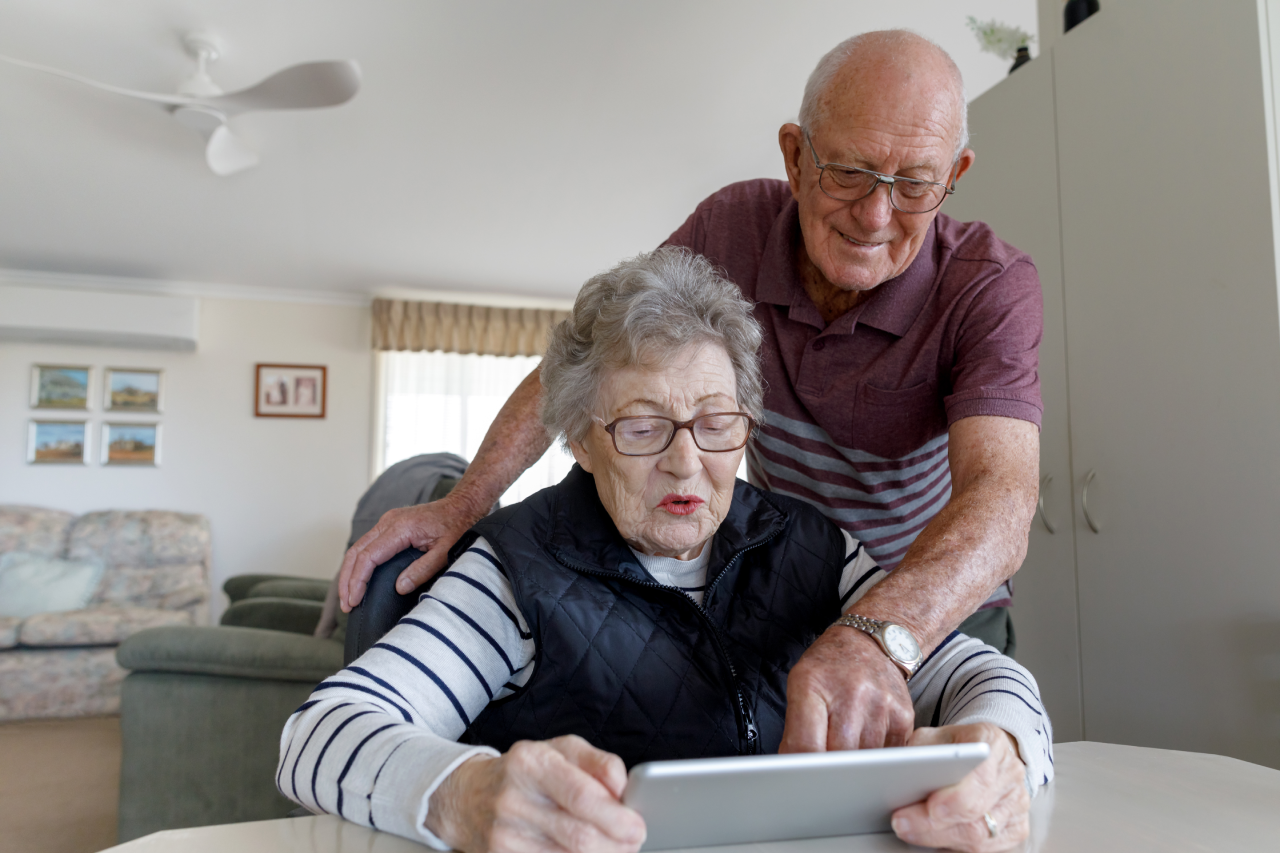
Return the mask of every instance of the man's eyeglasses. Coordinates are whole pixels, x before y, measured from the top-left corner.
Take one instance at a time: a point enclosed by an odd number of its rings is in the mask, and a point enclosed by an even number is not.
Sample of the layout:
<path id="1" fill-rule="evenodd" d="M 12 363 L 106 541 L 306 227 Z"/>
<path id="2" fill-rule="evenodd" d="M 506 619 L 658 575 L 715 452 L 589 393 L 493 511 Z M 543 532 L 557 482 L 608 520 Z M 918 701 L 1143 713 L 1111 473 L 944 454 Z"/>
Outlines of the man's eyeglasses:
<path id="1" fill-rule="evenodd" d="M 670 446 L 678 429 L 689 429 L 697 447 L 705 452 L 727 452 L 745 447 L 755 422 L 749 415 L 739 412 L 708 413 L 688 421 L 680 422 L 661 416 L 629 416 L 619 418 L 608 424 L 596 419 L 610 435 L 617 451 L 624 456 L 645 456 L 661 454 Z"/>
<path id="2" fill-rule="evenodd" d="M 891 206 L 904 213 L 927 213 L 939 207 L 947 195 L 955 193 L 955 178 L 951 178 L 951 185 L 918 179 L 887 175 L 869 170 L 832 163 L 822 164 L 819 159 L 807 129 L 804 134 L 819 172 L 819 186 L 824 193 L 833 199 L 849 202 L 858 201 L 872 194 L 880 184 L 888 184 Z"/>

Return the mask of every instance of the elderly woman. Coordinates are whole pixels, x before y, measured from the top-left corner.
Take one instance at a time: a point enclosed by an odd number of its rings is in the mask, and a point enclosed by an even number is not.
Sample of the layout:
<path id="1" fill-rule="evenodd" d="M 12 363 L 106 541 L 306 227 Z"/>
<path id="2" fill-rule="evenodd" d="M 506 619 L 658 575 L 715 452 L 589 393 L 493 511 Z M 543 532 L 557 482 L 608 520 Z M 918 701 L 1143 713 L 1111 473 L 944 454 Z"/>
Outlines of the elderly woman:
<path id="1" fill-rule="evenodd" d="M 750 434 L 761 419 L 760 330 L 737 290 L 698 256 L 670 248 L 628 261 L 586 283 L 569 319 L 554 330 L 541 371 L 546 426 L 561 435 L 579 464 L 561 483 L 483 519 L 453 551 L 454 562 L 420 598 L 417 607 L 363 657 L 323 683 L 286 724 L 276 784 L 301 805 L 431 844 L 465 851 L 619 853 L 637 850 L 644 838 L 643 818 L 620 803 L 628 766 L 647 760 L 777 752 L 785 724 L 787 674 L 821 632 L 857 630 L 857 602 L 883 574 L 855 541 L 805 503 L 758 490 L 734 478 Z M 975 850 L 1004 850 L 1026 838 L 1029 794 L 1051 777 L 1051 731 L 1032 676 L 1012 661 L 971 638 L 952 634 L 909 678 L 918 724 L 912 744 L 985 740 L 992 756 L 963 781 L 895 814 L 894 831 L 912 843 Z"/>

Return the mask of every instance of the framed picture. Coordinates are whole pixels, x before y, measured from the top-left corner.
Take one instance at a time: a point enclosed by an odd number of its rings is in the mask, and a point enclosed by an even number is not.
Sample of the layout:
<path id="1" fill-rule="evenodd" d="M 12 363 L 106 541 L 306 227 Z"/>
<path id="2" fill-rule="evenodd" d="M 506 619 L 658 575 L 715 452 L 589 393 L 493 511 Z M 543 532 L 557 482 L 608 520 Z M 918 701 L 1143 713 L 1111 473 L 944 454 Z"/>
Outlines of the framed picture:
<path id="1" fill-rule="evenodd" d="M 103 465 L 120 466 L 158 466 L 160 459 L 160 424 L 122 423 L 109 422 L 102 425 L 101 460 Z"/>
<path id="2" fill-rule="evenodd" d="M 270 364 L 258 363 L 256 367 L 255 394 L 255 417 L 324 418 L 326 413 L 327 393 L 327 370 L 326 366 Z"/>
<path id="3" fill-rule="evenodd" d="M 155 369 L 108 368 L 105 373 L 104 409 L 119 412 L 157 413 L 161 412 L 162 370 Z"/>
<path id="4" fill-rule="evenodd" d="M 74 464 L 83 465 L 88 463 L 88 444 L 87 421 L 76 421 L 31 420 L 29 424 L 28 437 L 27 462 L 34 464 Z"/>
<path id="5" fill-rule="evenodd" d="M 34 408 L 49 409 L 86 410 L 88 406 L 91 368 L 78 366 L 46 365 L 35 365 L 32 369 L 30 405 Z"/>

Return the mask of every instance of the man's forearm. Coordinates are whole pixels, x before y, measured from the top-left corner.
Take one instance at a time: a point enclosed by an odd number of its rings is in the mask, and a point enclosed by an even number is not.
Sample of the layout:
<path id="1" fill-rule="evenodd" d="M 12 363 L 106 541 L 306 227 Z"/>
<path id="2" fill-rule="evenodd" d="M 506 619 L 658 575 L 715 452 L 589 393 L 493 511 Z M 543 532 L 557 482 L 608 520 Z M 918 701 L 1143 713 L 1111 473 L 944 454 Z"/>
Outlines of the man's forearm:
<path id="1" fill-rule="evenodd" d="M 517 478 L 540 458 L 552 442 L 541 421 L 540 410 L 542 391 L 537 368 L 516 389 L 497 415 L 462 479 L 450 494 L 450 498 L 460 501 L 473 516 L 473 521 L 482 518 Z"/>
<path id="2" fill-rule="evenodd" d="M 953 496 L 947 505 L 923 530 L 894 571 L 867 594 L 854 609 L 860 614 L 901 624 L 913 632 L 926 655 L 989 597 L 999 584 L 1013 576 L 1024 560 L 1038 484 L 1038 432 L 1033 425 L 1000 418 L 973 419 L 957 422 L 965 427 L 952 433 Z"/>

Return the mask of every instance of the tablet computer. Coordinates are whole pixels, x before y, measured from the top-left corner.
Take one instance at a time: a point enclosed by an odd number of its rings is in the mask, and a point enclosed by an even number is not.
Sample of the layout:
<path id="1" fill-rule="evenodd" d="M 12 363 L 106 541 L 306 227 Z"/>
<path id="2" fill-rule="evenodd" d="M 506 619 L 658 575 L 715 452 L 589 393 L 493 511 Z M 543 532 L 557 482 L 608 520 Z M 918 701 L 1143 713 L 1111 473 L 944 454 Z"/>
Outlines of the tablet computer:
<path id="1" fill-rule="evenodd" d="M 648 835 L 642 850 L 648 851 L 889 831 L 893 810 L 924 799 L 935 790 L 956 783 L 989 756 L 989 747 L 984 742 L 835 752 L 660 761 L 636 765 L 630 772 L 623 802 L 638 811 L 646 821 Z"/>

